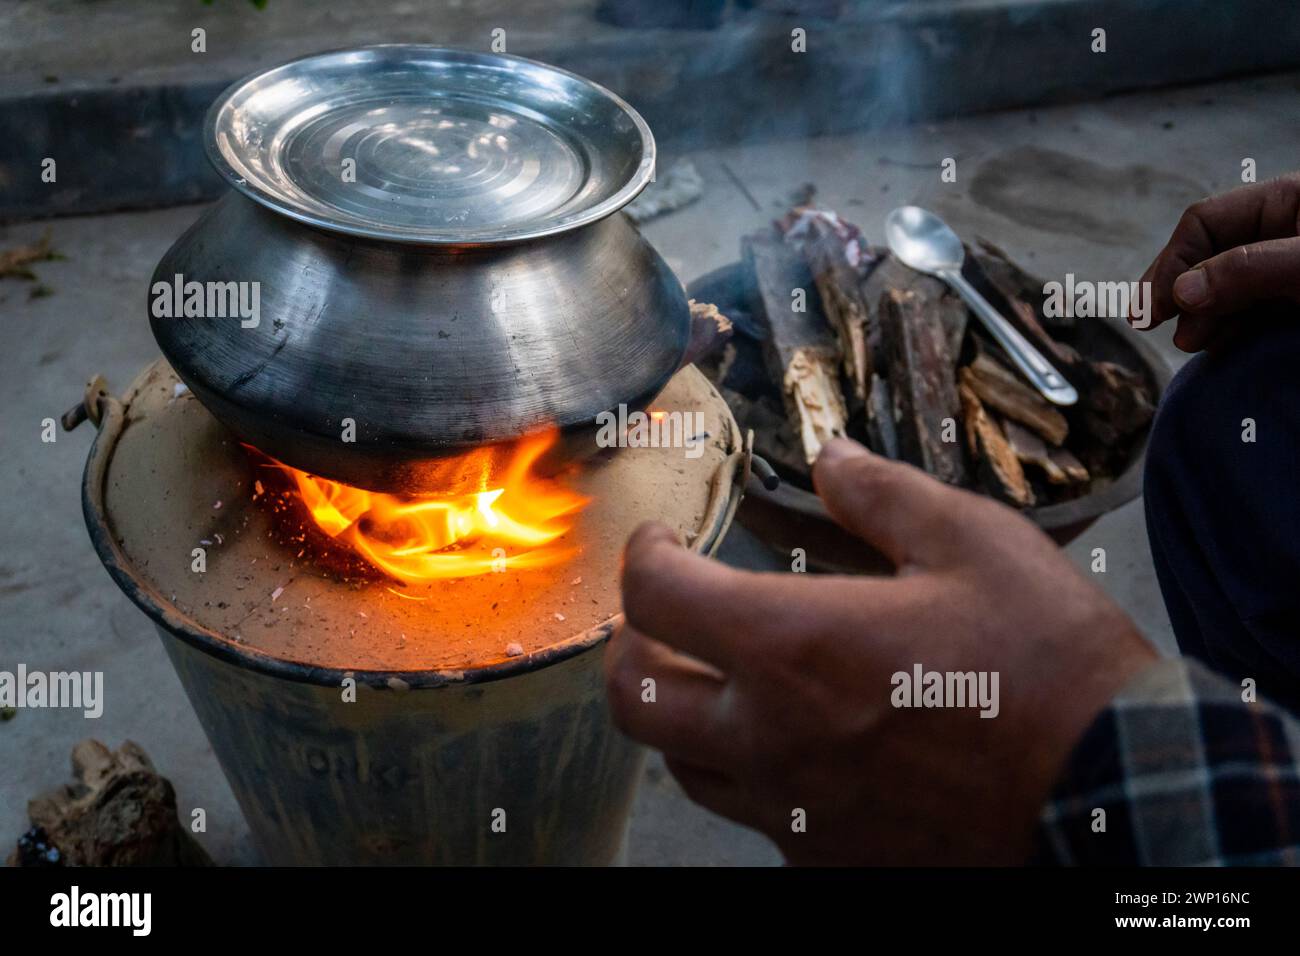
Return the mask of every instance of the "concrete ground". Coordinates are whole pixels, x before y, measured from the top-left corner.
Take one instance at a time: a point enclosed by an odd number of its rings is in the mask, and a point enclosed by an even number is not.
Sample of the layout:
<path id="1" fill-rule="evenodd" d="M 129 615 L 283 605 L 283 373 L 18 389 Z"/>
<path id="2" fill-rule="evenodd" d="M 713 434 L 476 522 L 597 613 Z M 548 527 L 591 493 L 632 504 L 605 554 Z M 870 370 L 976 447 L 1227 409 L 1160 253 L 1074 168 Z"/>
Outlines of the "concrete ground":
<path id="1" fill-rule="evenodd" d="M 15 225 L 0 231 L 0 250 L 34 240 L 48 229 L 63 260 L 36 265 L 40 286 L 17 279 L 0 280 L 0 308 L 5 334 L 0 359 L 4 462 L 0 474 L 0 669 L 103 670 L 108 698 L 103 718 L 91 722 L 68 710 L 24 710 L 0 726 L 0 845 L 25 829 L 25 800 L 66 780 L 71 745 L 90 734 L 114 746 L 129 737 L 141 743 L 176 787 L 181 808 L 207 809 L 206 848 L 221 863 L 256 863 L 244 822 L 153 629 L 100 568 L 81 523 L 78 485 L 92 435 L 89 427 L 42 443 L 41 422 L 79 401 L 83 381 L 98 371 L 120 390 L 157 352 L 144 317 L 146 281 L 158 257 L 201 210 L 192 207 Z M 965 235 L 981 233 L 1045 278 L 1136 279 L 1190 200 L 1238 184 L 1243 158 L 1255 159 L 1260 179 L 1285 172 L 1300 153 L 1300 128 L 1276 120 L 1293 113 L 1300 75 L 1280 75 L 1038 111 L 1020 111 L 869 134 L 718 149 L 691 155 L 707 184 L 700 203 L 646 225 L 645 231 L 684 280 L 736 259 L 738 236 L 778 215 L 790 190 L 807 181 L 817 184 L 821 201 L 857 222 L 877 241 L 886 211 L 910 200 L 935 208 Z M 632 822 L 627 858 L 634 864 L 772 864 L 780 860 L 768 841 L 692 806 L 654 758 L 649 765 Z M 1068 549 L 1083 568 L 1093 547 L 1107 548 L 1109 569 L 1101 582 L 1158 645 L 1171 649 L 1168 625 L 1152 573 L 1139 501 L 1103 519 Z M 724 559 L 749 566 L 780 566 L 739 529 L 727 542 Z M 957 182 L 941 184 L 938 167 L 945 156 L 957 159 Z M 1154 333 L 1171 363 L 1179 359 L 1164 331 Z"/>

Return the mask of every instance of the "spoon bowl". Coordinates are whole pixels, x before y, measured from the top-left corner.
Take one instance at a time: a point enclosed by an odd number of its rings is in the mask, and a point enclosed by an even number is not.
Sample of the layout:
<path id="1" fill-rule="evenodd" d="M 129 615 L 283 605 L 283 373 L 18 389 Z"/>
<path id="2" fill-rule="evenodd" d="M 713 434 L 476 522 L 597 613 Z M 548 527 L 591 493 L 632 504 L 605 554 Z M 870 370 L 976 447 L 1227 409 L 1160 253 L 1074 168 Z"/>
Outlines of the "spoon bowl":
<path id="1" fill-rule="evenodd" d="M 947 270 L 960 271 L 964 262 L 964 249 L 959 237 L 945 222 L 926 210 L 916 206 L 906 206 L 893 210 L 887 217 L 885 226 L 886 240 L 892 252 L 905 264 L 918 271 L 934 274 Z"/>

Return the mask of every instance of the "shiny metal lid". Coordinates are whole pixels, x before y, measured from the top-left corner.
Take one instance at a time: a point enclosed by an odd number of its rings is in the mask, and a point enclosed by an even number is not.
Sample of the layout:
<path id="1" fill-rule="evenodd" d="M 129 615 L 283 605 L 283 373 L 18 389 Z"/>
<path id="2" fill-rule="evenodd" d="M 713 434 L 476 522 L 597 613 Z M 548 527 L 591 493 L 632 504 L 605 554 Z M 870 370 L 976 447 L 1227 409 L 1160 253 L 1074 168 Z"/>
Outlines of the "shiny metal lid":
<path id="1" fill-rule="evenodd" d="M 309 56 L 235 82 L 211 107 L 205 126 L 206 150 L 212 162 L 234 187 L 263 205 L 309 225 L 361 237 L 431 245 L 469 245 L 533 239 L 573 230 L 607 216 L 633 199 L 652 178 L 655 154 L 654 138 L 642 118 L 618 96 L 580 76 L 528 59 L 418 45 L 382 45 Z"/>

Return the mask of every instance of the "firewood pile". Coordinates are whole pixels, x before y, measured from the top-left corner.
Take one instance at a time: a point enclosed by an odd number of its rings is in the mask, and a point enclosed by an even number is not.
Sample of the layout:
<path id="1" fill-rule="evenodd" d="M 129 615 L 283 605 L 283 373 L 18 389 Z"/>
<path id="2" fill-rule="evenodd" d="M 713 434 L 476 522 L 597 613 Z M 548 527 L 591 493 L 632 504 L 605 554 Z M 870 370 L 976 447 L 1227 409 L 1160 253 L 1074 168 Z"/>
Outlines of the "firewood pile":
<path id="1" fill-rule="evenodd" d="M 756 447 L 788 481 L 809 488 L 811 464 L 832 437 L 851 436 L 882 455 L 912 463 L 945 482 L 979 490 L 1019 508 L 1048 505 L 1084 495 L 1124 470 L 1153 416 L 1157 388 L 1133 353 L 1126 354 L 1119 340 L 1087 326 L 1100 320 L 1045 315 L 1043 284 L 986 241 L 967 249 L 965 276 L 1047 356 L 1079 392 L 1078 404 L 1064 408 L 1049 403 L 1019 372 L 954 291 L 938 279 L 913 271 L 884 249 L 868 245 L 857 229 L 833 212 L 799 205 L 773 226 L 742 238 L 743 269 L 750 296 L 747 315 L 732 315 L 738 332 L 702 366 L 730 403 L 742 427 L 755 429 Z"/>

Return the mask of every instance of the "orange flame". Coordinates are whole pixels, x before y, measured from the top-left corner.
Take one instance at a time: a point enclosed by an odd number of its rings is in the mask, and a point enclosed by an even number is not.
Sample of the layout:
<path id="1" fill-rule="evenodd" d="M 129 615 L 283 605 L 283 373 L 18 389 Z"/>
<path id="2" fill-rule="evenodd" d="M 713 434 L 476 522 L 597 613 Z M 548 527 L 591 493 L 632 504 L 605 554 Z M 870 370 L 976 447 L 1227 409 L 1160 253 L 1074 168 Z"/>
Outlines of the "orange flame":
<path id="1" fill-rule="evenodd" d="M 446 498 L 431 496 L 403 496 L 372 492 L 308 474 L 272 459 L 275 465 L 295 480 L 300 497 L 318 527 L 331 537 L 347 543 L 377 568 L 406 583 L 473 576 L 497 570 L 548 567 L 567 559 L 574 550 L 555 545 L 572 523 L 565 520 L 578 512 L 589 500 L 556 482 L 533 475 L 534 464 L 555 443 L 555 431 L 539 433 L 523 440 L 506 467 L 502 487 Z M 471 452 L 464 464 L 468 468 L 487 459 Z"/>

